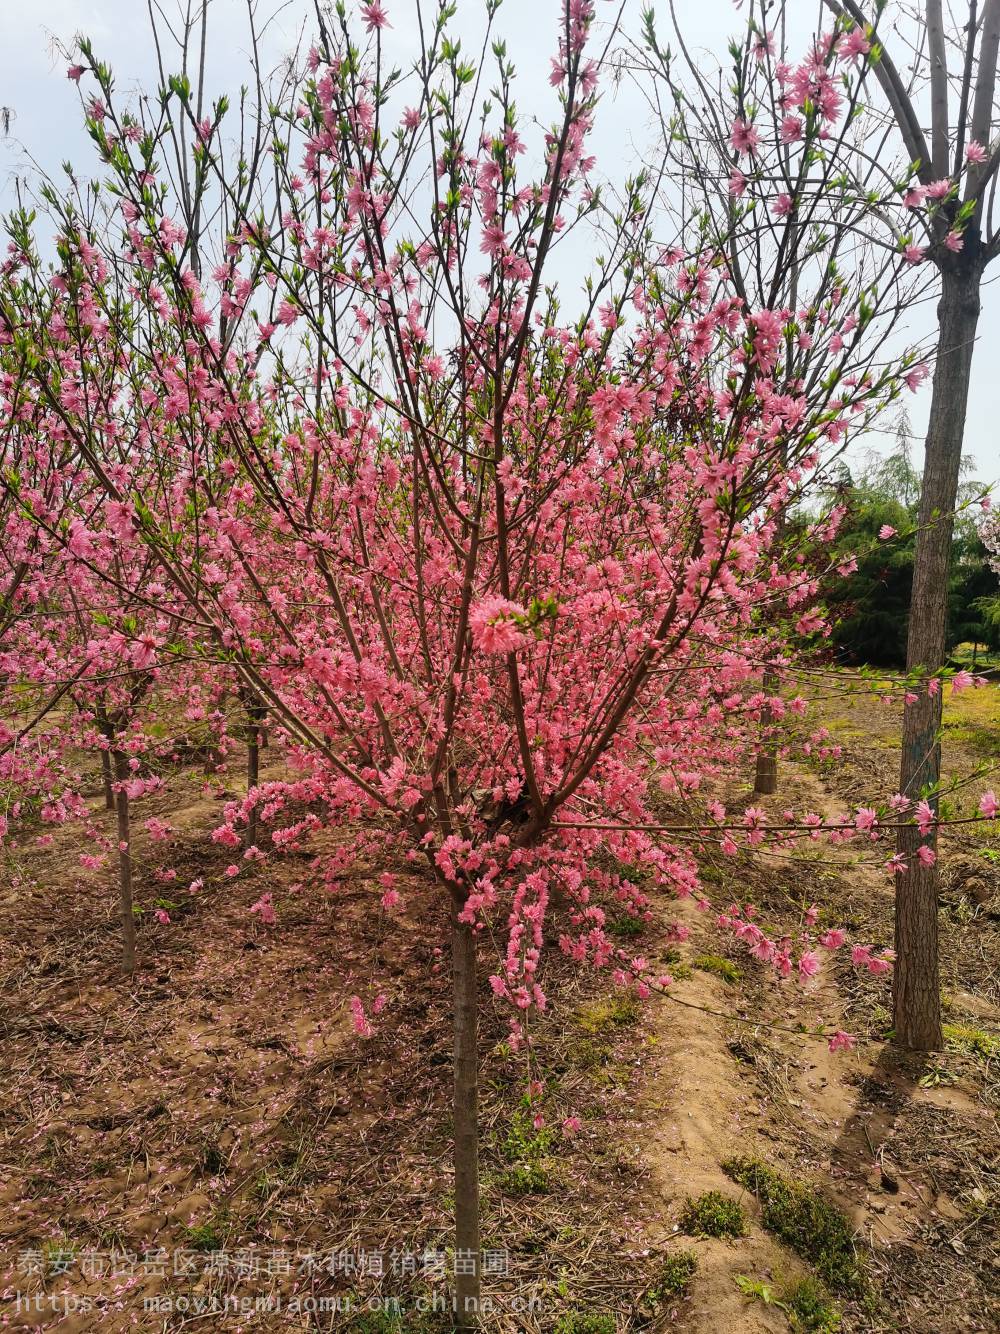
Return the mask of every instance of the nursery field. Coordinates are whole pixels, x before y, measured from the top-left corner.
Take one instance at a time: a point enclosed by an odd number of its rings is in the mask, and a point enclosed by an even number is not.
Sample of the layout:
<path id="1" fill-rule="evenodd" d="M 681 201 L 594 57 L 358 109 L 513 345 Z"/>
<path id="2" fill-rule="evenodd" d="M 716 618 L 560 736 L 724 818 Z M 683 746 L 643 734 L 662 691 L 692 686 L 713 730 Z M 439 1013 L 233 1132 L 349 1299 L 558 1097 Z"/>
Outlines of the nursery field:
<path id="1" fill-rule="evenodd" d="M 139 970 L 126 980 L 119 971 L 120 930 L 109 873 L 81 868 L 77 823 L 23 837 L 7 855 L 0 920 L 0 1107 L 0 1322 L 5 1328 L 66 1330 L 293 1329 L 370 1331 L 451 1329 L 444 1302 L 457 1257 L 451 1247 L 451 967 L 411 866 L 354 858 L 349 831 L 322 834 L 308 848 L 226 876 L 230 853 L 207 840 L 244 760 L 234 752 L 217 771 L 191 759 L 142 808 L 158 837 L 135 833 Z M 609 931 L 673 977 L 666 994 L 643 1002 L 596 970 L 582 975 L 551 949 L 543 962 L 549 1011 L 533 1020 L 531 1070 L 509 1045 L 507 1014 L 484 999 L 480 1038 L 484 1329 L 590 1334 L 637 1330 L 995 1331 L 1000 1320 L 1000 841 L 958 823 L 943 836 L 940 918 L 947 1049 L 927 1058 L 888 1046 L 890 980 L 831 962 L 810 983 L 782 982 L 735 943 L 724 955 L 707 915 L 653 893 L 646 921 L 622 914 Z M 804 900 L 874 944 L 892 944 L 892 884 L 855 842 L 832 850 L 824 841 L 786 858 L 773 849 L 703 857 L 700 878 L 715 907 L 749 899 L 792 931 Z M 832 693 L 817 709 L 843 750 L 839 758 L 783 763 L 774 808 L 842 809 L 868 790 L 893 791 L 898 720 L 894 707 Z M 946 703 L 944 771 L 962 774 L 1000 759 L 1000 688 L 990 685 Z M 830 1053 L 826 1040 L 797 1031 L 823 1022 L 858 1034 L 855 1051 Z M 373 910 L 372 879 L 393 872 L 402 903 L 393 914 Z M 111 830 L 96 771 L 89 805 Z M 735 779 L 721 797 L 745 806 L 749 783 Z M 342 871 L 318 879 L 313 863 L 319 855 Z M 360 1023 L 351 1003 L 373 989 Z M 481 992 L 495 964 L 483 949 Z M 279 776 L 266 750 L 262 777 Z"/>
<path id="2" fill-rule="evenodd" d="M 0 7 L 0 197 L 0 1332 L 255 1334 L 998 1334 L 1000 1325 L 1000 592 L 996 376 L 993 263 L 1000 258 L 1000 0 L 838 0 L 639 5 L 517 0 L 48 0 Z"/>

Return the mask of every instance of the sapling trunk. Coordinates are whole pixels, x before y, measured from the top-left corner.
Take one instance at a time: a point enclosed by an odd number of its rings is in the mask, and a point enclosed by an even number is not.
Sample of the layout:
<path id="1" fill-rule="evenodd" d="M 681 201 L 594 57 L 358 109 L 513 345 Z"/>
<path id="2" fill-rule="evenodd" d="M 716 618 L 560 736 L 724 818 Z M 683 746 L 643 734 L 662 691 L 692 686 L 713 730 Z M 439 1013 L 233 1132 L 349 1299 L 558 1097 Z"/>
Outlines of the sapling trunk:
<path id="1" fill-rule="evenodd" d="M 127 756 L 117 749 L 114 753 L 114 768 L 118 791 L 116 795 L 117 828 L 119 851 L 119 885 L 123 935 L 123 950 L 122 961 L 123 971 L 128 974 L 134 973 L 136 966 L 136 935 L 132 891 L 132 872 L 130 838 L 130 805 L 126 787 L 130 774 Z"/>
<path id="2" fill-rule="evenodd" d="M 248 729 L 247 742 L 247 793 L 257 786 L 259 780 L 260 754 L 263 742 L 263 727 L 266 716 L 266 707 L 256 699 L 247 706 Z M 255 805 L 249 819 L 245 835 L 245 844 L 247 848 L 256 846 L 259 835 L 259 820 L 258 807 Z"/>
<path id="3" fill-rule="evenodd" d="M 777 791 L 777 733 L 774 716 L 770 706 L 766 706 L 762 712 L 762 735 L 760 748 L 757 755 L 754 788 L 754 795 L 771 795 Z M 762 687 L 767 696 L 772 696 L 779 687 L 779 679 L 777 674 L 767 669 L 763 679 Z"/>
<path id="4" fill-rule="evenodd" d="M 916 541 L 906 667 L 931 678 L 944 663 L 947 625 L 947 596 L 953 529 L 973 353 L 979 316 L 981 272 L 977 264 L 963 260 L 944 273 L 938 310 L 939 330 Z M 936 850 L 936 835 L 923 840 L 914 824 L 899 829 L 897 847 L 908 869 L 897 879 L 895 926 L 896 964 L 893 979 L 894 1041 L 904 1047 L 922 1051 L 939 1049 L 942 1043 L 938 948 L 938 869 L 922 862 L 917 854 L 921 843 Z M 935 811 L 941 770 L 940 732 L 942 696 L 921 687 L 914 702 L 904 707 L 900 792 L 915 802 L 926 792 Z"/>
<path id="5" fill-rule="evenodd" d="M 102 776 L 105 804 L 107 810 L 115 810 L 114 778 L 110 752 L 105 748 L 101 753 Z"/>
<path id="6" fill-rule="evenodd" d="M 470 1330 L 477 1326 L 480 1307 L 480 1202 L 478 1156 L 478 1081 L 476 944 L 473 929 L 458 920 L 459 907 L 453 909 L 452 936 L 453 973 L 454 1077 L 453 1105 L 456 1245 L 455 1254 L 456 1330 Z"/>

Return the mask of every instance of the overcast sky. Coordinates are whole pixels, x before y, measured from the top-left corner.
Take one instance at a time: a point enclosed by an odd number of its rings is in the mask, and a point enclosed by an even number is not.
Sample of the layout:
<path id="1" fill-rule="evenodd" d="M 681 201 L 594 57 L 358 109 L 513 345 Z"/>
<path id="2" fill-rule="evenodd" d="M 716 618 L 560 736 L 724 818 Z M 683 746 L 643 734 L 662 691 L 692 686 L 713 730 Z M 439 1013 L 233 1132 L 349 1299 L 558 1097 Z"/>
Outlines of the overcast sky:
<path id="1" fill-rule="evenodd" d="M 144 0 L 0 0 L 0 104 L 15 113 L 8 138 L 0 138 L 0 210 L 12 207 L 16 179 L 31 175 L 31 162 L 56 175 L 62 162 L 70 159 L 86 175 L 96 162 L 82 127 L 76 88 L 65 78 L 66 63 L 54 50 L 53 37 L 68 43 L 81 30 L 93 39 L 97 56 L 112 66 L 120 90 L 155 87 L 153 49 Z M 986 289 L 966 436 L 966 452 L 976 459 L 976 474 L 983 482 L 1000 478 L 1000 263 Z M 560 6 L 556 0 L 504 0 L 498 24 L 519 71 L 517 95 L 520 110 L 550 122 L 554 110 L 547 78 Z M 651 143 L 651 128 L 644 102 L 626 82 L 603 100 L 593 140 L 600 164 L 613 176 L 616 164 L 623 170 Z M 217 93 L 236 91 L 247 72 L 245 0 L 211 0 L 210 21 L 211 79 Z M 740 21 L 731 0 L 678 0 L 677 5 L 691 45 L 721 55 Z M 312 0 L 290 0 L 269 30 L 265 46 L 268 60 L 275 63 L 294 47 L 297 36 L 312 14 Z M 394 29 L 386 36 L 404 61 L 411 48 L 413 0 L 383 0 Z M 908 340 L 929 336 L 933 328 L 933 302 L 912 310 Z M 808 0 L 793 0 L 788 9 L 801 29 L 803 49 L 816 11 Z M 483 12 L 482 0 L 457 0 L 459 22 L 474 32 Z M 921 436 L 926 421 L 927 389 L 908 401 L 916 435 Z M 634 32 L 645 0 L 626 0 L 625 27 Z M 177 0 L 163 0 L 164 8 L 171 13 Z M 884 447 L 888 441 L 882 435 L 870 444 Z M 612 12 L 601 0 L 599 12 Z"/>

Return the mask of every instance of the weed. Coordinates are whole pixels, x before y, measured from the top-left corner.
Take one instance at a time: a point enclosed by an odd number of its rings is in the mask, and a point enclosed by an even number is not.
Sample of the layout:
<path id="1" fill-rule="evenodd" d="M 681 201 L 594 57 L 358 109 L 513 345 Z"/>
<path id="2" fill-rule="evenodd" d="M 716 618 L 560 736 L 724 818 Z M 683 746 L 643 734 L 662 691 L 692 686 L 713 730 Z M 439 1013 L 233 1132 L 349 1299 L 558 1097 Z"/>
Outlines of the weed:
<path id="1" fill-rule="evenodd" d="M 768 1284 L 741 1274 L 735 1274 L 734 1282 L 744 1296 L 752 1300 L 758 1300 L 769 1306 L 774 1305 L 787 1312 L 787 1306 L 777 1298 L 772 1287 Z"/>
<path id="2" fill-rule="evenodd" d="M 947 1046 L 950 1050 L 963 1052 L 986 1060 L 1000 1053 L 1000 1039 L 980 1029 L 964 1025 L 943 1025 L 943 1033 Z"/>
<path id="3" fill-rule="evenodd" d="M 718 884 L 725 882 L 725 876 L 722 870 L 714 866 L 708 865 L 699 866 L 698 874 L 701 881 Z"/>
<path id="4" fill-rule="evenodd" d="M 599 1042 L 586 1038 L 573 1043 L 569 1050 L 570 1058 L 578 1068 L 588 1071 L 595 1071 L 608 1065 L 613 1059 L 613 1050 L 608 1044 Z"/>
<path id="5" fill-rule="evenodd" d="M 629 939 L 642 935 L 646 929 L 646 923 L 642 918 L 629 915 L 621 915 L 608 923 L 607 929 L 610 934 L 620 939 Z"/>
<path id="6" fill-rule="evenodd" d="M 515 1112 L 505 1136 L 498 1144 L 498 1151 L 511 1166 L 499 1174 L 499 1184 L 509 1194 L 519 1195 L 545 1192 L 549 1185 L 551 1166 L 548 1161 L 556 1140 L 556 1131 L 551 1127 L 534 1128 L 531 1110 L 521 1108 Z"/>
<path id="7" fill-rule="evenodd" d="M 723 1170 L 737 1183 L 755 1194 L 760 1202 L 765 1227 L 815 1267 L 820 1276 L 835 1293 L 860 1293 L 865 1287 L 863 1272 L 855 1249 L 853 1229 L 839 1209 L 813 1188 L 786 1178 L 758 1160 L 738 1156 L 723 1163 Z"/>
<path id="8" fill-rule="evenodd" d="M 568 1313 L 559 1318 L 554 1328 L 553 1334 L 615 1334 L 616 1324 L 614 1317 L 606 1315 L 598 1315 L 578 1313 Z"/>
<path id="9" fill-rule="evenodd" d="M 78 1245 L 65 1237 L 51 1238 L 42 1244 L 41 1251 L 45 1273 L 53 1275 L 59 1275 L 67 1273 L 72 1266 L 78 1249 Z"/>
<path id="10" fill-rule="evenodd" d="M 631 994 L 624 992 L 612 997 L 593 1002 L 580 1008 L 574 1017 L 575 1024 L 583 1032 L 594 1037 L 608 1037 L 617 1029 L 633 1025 L 638 1022 L 642 1011 L 639 1001 Z"/>
<path id="11" fill-rule="evenodd" d="M 630 993 L 620 993 L 612 997 L 593 1002 L 580 1008 L 572 1018 L 576 1028 L 582 1035 L 569 1047 L 569 1057 L 578 1068 L 589 1071 L 598 1071 L 610 1066 L 614 1060 L 613 1043 L 620 1030 L 635 1024 L 641 1015 L 641 1006 L 638 1000 Z M 611 1072 L 606 1077 L 607 1082 L 618 1082 Z"/>
<path id="12" fill-rule="evenodd" d="M 733 984 L 741 979 L 741 971 L 734 963 L 722 957 L 711 955 L 700 955 L 693 960 L 693 967 L 702 971 L 715 975 L 728 984 Z"/>
<path id="13" fill-rule="evenodd" d="M 736 1238 L 746 1235 L 747 1225 L 745 1214 L 738 1201 L 713 1190 L 705 1193 L 696 1200 L 687 1198 L 679 1221 L 680 1228 L 689 1235 L 722 1238 Z"/>
<path id="14" fill-rule="evenodd" d="M 651 1299 L 655 1302 L 678 1296 L 686 1290 L 697 1268 L 697 1260 L 694 1252 L 686 1250 L 672 1253 L 667 1256 L 650 1292 Z"/>
<path id="15" fill-rule="evenodd" d="M 443 1315 L 427 1313 L 387 1311 L 362 1312 L 353 1316 L 346 1327 L 350 1334 L 441 1334 L 453 1328 L 451 1320 Z"/>
<path id="16" fill-rule="evenodd" d="M 957 1081 L 957 1076 L 945 1068 L 935 1064 L 919 1079 L 919 1086 L 923 1088 L 930 1088 L 953 1085 Z"/>
<path id="17" fill-rule="evenodd" d="M 220 1251 L 223 1247 L 223 1239 L 220 1229 L 220 1223 L 213 1218 L 204 1223 L 185 1227 L 188 1245 L 191 1250 L 207 1252 Z"/>
<path id="18" fill-rule="evenodd" d="M 807 1277 L 795 1285 L 784 1294 L 784 1300 L 787 1305 L 790 1323 L 795 1330 L 808 1331 L 818 1334 L 836 1334 L 841 1325 L 840 1311 L 823 1285 L 811 1277 Z"/>
<path id="19" fill-rule="evenodd" d="M 216 1176 L 223 1170 L 226 1164 L 226 1158 L 222 1150 L 217 1144 L 208 1142 L 201 1149 L 197 1166 L 197 1170 L 203 1175 Z"/>

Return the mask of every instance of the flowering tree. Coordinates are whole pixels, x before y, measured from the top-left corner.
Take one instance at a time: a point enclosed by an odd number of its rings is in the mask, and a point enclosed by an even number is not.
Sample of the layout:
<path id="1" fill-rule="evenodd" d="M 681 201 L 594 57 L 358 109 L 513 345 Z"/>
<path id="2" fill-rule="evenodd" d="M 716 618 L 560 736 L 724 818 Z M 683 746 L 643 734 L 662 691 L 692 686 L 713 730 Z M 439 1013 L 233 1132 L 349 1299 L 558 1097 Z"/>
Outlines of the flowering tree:
<path id="1" fill-rule="evenodd" d="M 831 25 L 816 35 L 812 52 L 803 63 L 787 59 L 786 6 L 750 0 L 743 41 L 731 45 L 732 71 L 712 88 L 690 58 L 672 5 L 674 27 L 698 96 L 684 99 L 655 40 L 649 16 L 646 45 L 678 104 L 683 127 L 670 138 L 700 208 L 704 204 L 715 225 L 742 212 L 746 219 L 742 269 L 752 281 L 799 286 L 805 269 L 828 254 L 859 274 L 885 265 L 894 251 L 922 281 L 940 280 L 939 326 L 915 562 L 907 663 L 910 674 L 932 682 L 945 659 L 948 572 L 968 394 L 984 271 L 1000 250 L 995 188 L 1000 159 L 996 102 L 1000 3 L 971 1 L 964 24 L 937 0 L 917 5 L 823 0 Z M 900 965 L 894 976 L 894 1033 L 900 1045 L 931 1050 L 942 1043 L 938 978 L 936 828 L 924 837 L 911 825 L 899 830 L 896 942 Z M 940 693 L 921 688 L 908 694 L 904 715 L 900 791 L 913 802 L 926 797 L 936 809 L 940 780 Z M 802 187 L 808 181 L 824 183 L 803 200 Z M 902 65 L 894 45 L 904 51 L 911 74 L 901 74 Z M 765 754 L 765 781 L 772 768 Z"/>
<path id="2" fill-rule="evenodd" d="M 933 263 L 940 277 L 937 350 L 921 493 L 906 667 L 932 677 L 944 661 L 949 561 L 981 289 L 986 268 L 1000 253 L 1000 221 L 995 208 L 1000 155 L 1000 113 L 996 100 L 1000 43 L 1000 0 L 969 0 L 966 24 L 947 27 L 941 0 L 913 6 L 878 3 L 870 8 L 853 0 L 824 0 L 836 20 L 836 40 L 852 42 L 882 94 L 885 124 L 897 135 L 909 163 L 899 187 L 913 223 L 906 247 L 913 261 Z M 938 874 L 935 863 L 936 835 L 933 826 L 927 843 L 914 828 L 900 828 L 897 849 L 905 865 L 897 890 L 896 941 L 899 965 L 894 976 L 894 1025 L 897 1042 L 921 1050 L 937 1049 L 942 1042 L 938 954 Z M 919 691 L 904 711 L 900 789 L 909 798 L 925 793 L 936 813 L 940 777 L 941 694 Z M 907 82 L 887 46 L 894 23 L 914 33 L 916 56 Z M 930 849 L 931 857 L 918 856 L 921 846 Z"/>
<path id="3" fill-rule="evenodd" d="M 710 54 L 690 50 L 683 21 L 670 4 L 671 43 L 661 44 L 652 8 L 644 12 L 642 37 L 628 57 L 659 128 L 653 150 L 670 165 L 661 178 L 658 207 L 686 239 L 693 236 L 726 254 L 735 289 L 749 307 L 774 309 L 782 318 L 782 352 L 772 371 L 776 392 L 790 393 L 802 403 L 828 393 L 831 375 L 863 377 L 880 357 L 900 318 L 922 284 L 893 222 L 898 210 L 896 181 L 871 144 L 871 124 L 864 114 L 865 66 L 855 32 L 838 39 L 818 33 L 807 53 L 791 50 L 783 13 L 772 14 L 768 5 L 751 4 L 741 36 L 728 44 L 729 64 L 714 66 Z M 777 787 L 777 703 L 764 707 L 762 743 L 756 761 L 754 793 L 773 793 Z M 779 691 L 782 644 L 779 635 L 764 677 L 764 694 L 773 699 Z M 913 390 L 928 372 L 914 352 L 904 358 L 905 380 Z"/>
<path id="4" fill-rule="evenodd" d="M 387 12 L 375 1 L 321 29 L 303 80 L 261 113 L 270 167 L 250 184 L 228 165 L 222 100 L 200 116 L 185 75 L 169 79 L 151 124 L 116 103 L 111 75 L 81 43 L 87 124 L 106 168 L 101 214 L 48 189 L 59 262 L 43 264 L 28 217 L 14 218 L 0 296 L 5 420 L 31 420 L 34 449 L 68 450 L 101 504 L 74 505 L 67 524 L 87 569 L 150 570 L 142 595 L 150 621 L 115 620 L 131 662 L 146 633 L 158 662 L 182 653 L 234 677 L 255 722 L 265 708 L 295 768 L 230 805 L 216 841 L 236 847 L 244 825 L 305 801 L 308 816 L 271 837 L 275 848 L 321 824 L 351 822 L 359 847 L 404 853 L 451 942 L 453 973 L 456 1245 L 466 1256 L 479 1254 L 477 965 L 488 939 L 503 938 L 489 985 L 510 1011 L 513 1044 L 524 1043 L 530 1013 L 547 1005 L 540 970 L 544 923 L 558 913 L 560 948 L 582 965 L 608 966 L 643 994 L 670 981 L 622 951 L 603 929 L 609 902 L 639 912 L 646 903 L 632 867 L 666 890 L 702 897 L 691 847 L 718 838 L 727 852 L 770 836 L 761 810 L 731 819 L 716 801 L 686 830 L 665 823 L 658 803 L 692 793 L 754 749 L 748 706 L 761 680 L 760 641 L 787 623 L 801 636 L 818 629 L 815 573 L 780 541 L 780 515 L 852 424 L 860 426 L 897 394 L 899 369 L 860 365 L 840 286 L 821 292 L 800 338 L 824 349 L 822 381 L 805 394 L 800 375 L 776 377 L 788 350 L 790 312 L 747 300 L 728 256 L 709 240 L 693 254 L 652 245 L 642 177 L 611 216 L 601 213 L 587 148 L 599 73 L 588 0 L 563 5 L 551 80 L 557 120 L 536 142 L 519 122 L 506 46 L 494 43 L 496 85 L 487 99 L 449 28 L 450 9 L 418 14 L 419 52 L 408 82 L 383 57 Z M 188 123 L 199 180 L 226 204 L 223 234 L 196 238 L 157 164 L 178 120 Z M 805 914 L 798 937 L 776 939 L 736 907 L 719 919 L 783 975 L 816 973 L 815 912 Z M 567 314 L 548 279 L 553 256 L 569 239 L 586 254 L 596 219 L 604 258 Z M 469 1327 L 480 1304 L 475 1262 L 457 1272 L 456 1325 Z M 890 962 L 859 946 L 858 963 L 881 972 Z M 835 832 L 871 836 L 874 813 Z M 812 536 L 828 542 L 837 520 L 824 516 Z M 382 907 L 392 912 L 400 891 L 383 882 Z M 368 1031 L 364 1004 L 355 1000 L 355 1027 Z M 29 518 L 16 481 L 3 487 Z"/>

